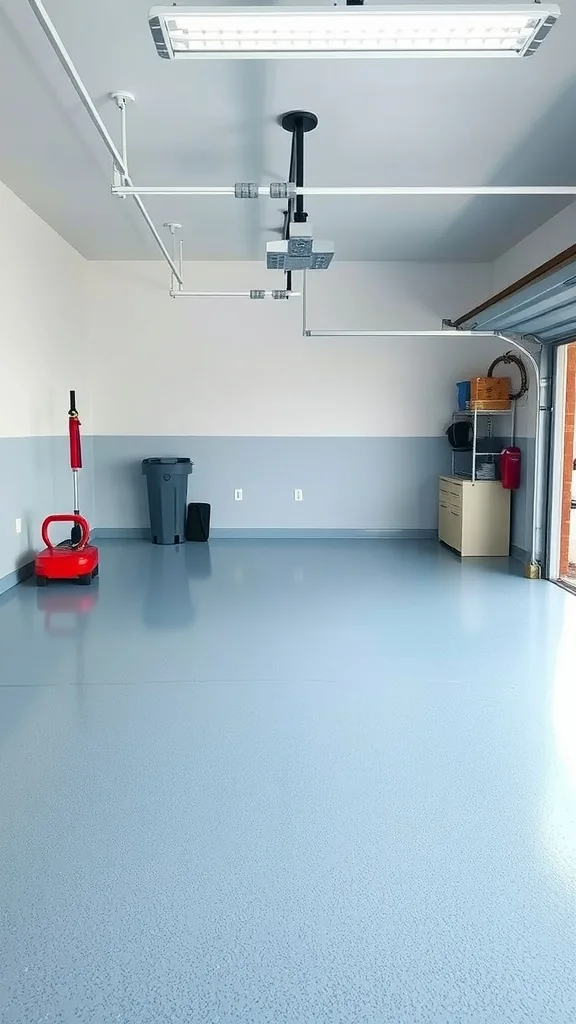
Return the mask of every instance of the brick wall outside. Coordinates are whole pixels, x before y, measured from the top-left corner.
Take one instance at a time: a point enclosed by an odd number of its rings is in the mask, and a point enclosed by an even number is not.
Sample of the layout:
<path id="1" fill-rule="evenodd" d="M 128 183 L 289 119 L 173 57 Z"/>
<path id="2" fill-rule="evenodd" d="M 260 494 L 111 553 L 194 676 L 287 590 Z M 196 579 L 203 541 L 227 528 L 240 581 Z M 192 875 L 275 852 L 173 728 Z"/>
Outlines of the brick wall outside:
<path id="1" fill-rule="evenodd" d="M 563 463 L 562 512 L 560 556 L 560 577 L 576 578 L 576 565 L 570 564 L 569 557 L 573 463 L 575 456 L 576 373 L 576 342 L 568 347 L 567 361 L 565 427 Z M 572 513 L 573 519 L 576 524 L 576 514 Z"/>

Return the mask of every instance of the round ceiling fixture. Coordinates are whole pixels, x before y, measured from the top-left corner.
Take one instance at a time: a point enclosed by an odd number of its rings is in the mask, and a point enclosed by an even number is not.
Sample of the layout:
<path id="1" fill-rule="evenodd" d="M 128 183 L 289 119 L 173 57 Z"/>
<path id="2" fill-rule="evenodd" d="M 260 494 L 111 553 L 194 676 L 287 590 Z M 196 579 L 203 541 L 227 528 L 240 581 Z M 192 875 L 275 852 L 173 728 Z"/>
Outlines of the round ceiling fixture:
<path id="1" fill-rule="evenodd" d="M 278 120 L 283 129 L 293 134 L 298 126 L 304 133 L 308 133 L 316 128 L 318 124 L 318 117 L 313 113 L 307 111 L 295 110 L 284 113 Z"/>

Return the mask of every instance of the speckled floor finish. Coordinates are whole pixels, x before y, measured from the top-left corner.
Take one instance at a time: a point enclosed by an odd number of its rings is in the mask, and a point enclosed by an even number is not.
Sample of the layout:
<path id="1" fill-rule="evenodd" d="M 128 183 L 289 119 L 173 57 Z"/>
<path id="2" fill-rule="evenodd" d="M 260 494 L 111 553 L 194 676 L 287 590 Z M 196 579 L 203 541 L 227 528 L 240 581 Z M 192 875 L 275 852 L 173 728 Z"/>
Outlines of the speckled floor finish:
<path id="1" fill-rule="evenodd" d="M 10 1024 L 558 1024 L 576 1022 L 576 598 L 549 584 L 528 582 L 509 571 L 507 561 L 464 564 L 432 543 L 221 541 L 205 546 L 159 549 L 141 542 L 103 542 L 100 583 L 94 588 L 20 586 L 0 599 L 0 1022 Z"/>

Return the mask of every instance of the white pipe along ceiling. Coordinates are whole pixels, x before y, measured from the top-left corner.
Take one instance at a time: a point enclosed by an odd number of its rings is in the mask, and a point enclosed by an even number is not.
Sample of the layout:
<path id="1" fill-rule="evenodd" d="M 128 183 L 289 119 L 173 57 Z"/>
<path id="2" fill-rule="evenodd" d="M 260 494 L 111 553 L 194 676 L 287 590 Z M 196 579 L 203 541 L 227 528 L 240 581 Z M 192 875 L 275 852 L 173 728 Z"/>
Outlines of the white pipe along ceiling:
<path id="1" fill-rule="evenodd" d="M 483 196 L 576 196 L 576 186 L 569 185 L 565 186 L 308 186 L 298 187 L 293 183 L 281 182 L 259 187 L 256 183 L 239 183 L 229 186 L 112 186 L 113 194 L 120 197 L 142 195 L 196 197 L 201 196 L 223 196 L 253 199 L 261 197 L 280 198 L 274 194 L 274 187 L 278 186 L 285 190 L 283 197 L 302 196 Z M 240 185 L 254 189 L 254 194 L 239 197 L 238 192 Z"/>
<path id="2" fill-rule="evenodd" d="M 172 234 L 174 252 L 171 256 L 144 204 L 142 195 L 189 197 L 216 196 L 253 200 L 266 197 L 300 203 L 305 196 L 546 196 L 576 196 L 576 185 L 551 186 L 310 186 L 292 181 L 273 182 L 266 186 L 242 182 L 227 186 L 160 186 L 135 184 L 128 172 L 127 131 L 127 104 L 134 101 L 131 93 L 115 92 L 110 94 L 120 111 L 121 153 L 117 148 L 41 0 L 28 0 L 29 4 L 109 154 L 113 162 L 112 193 L 119 198 L 132 197 L 170 271 L 170 293 L 172 297 L 248 298 L 252 300 L 302 298 L 302 336 L 307 337 L 407 337 L 500 338 L 523 353 L 533 368 L 538 396 L 535 424 L 535 455 L 530 575 L 539 577 L 544 548 L 544 531 L 546 438 L 549 430 L 550 384 L 548 355 L 540 341 L 556 341 L 548 323 L 543 329 L 544 339 L 539 338 L 538 319 L 534 318 L 534 330 L 514 332 L 515 317 L 506 309 L 495 309 L 473 323 L 446 324 L 441 330 L 376 330 L 309 329 L 307 319 L 307 273 L 304 269 L 302 293 L 288 289 L 215 292 L 188 291 L 183 288 L 183 243 L 179 239 L 179 259 L 176 258 L 176 233 L 180 226 L 173 223 L 165 225 Z M 554 281 L 549 294 L 548 313 L 557 297 L 556 289 L 561 283 Z M 536 344 L 538 351 L 536 358 L 530 350 L 528 344 Z"/>

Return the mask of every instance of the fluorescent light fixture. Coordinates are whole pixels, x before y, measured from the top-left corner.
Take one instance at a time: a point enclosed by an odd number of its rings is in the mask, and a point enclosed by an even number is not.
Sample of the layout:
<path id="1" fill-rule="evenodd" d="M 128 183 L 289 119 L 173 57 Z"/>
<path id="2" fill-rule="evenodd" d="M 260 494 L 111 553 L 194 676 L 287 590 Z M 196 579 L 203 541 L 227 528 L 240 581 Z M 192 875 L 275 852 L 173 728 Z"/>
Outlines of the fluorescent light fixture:
<path id="1" fill-rule="evenodd" d="M 150 27 L 159 56 L 169 59 L 230 58 L 407 57 L 496 57 L 531 56 L 544 40 L 560 15 L 560 7 L 554 3 L 479 2 L 450 5 L 409 5 L 293 8 L 287 7 L 153 7 L 149 14 Z"/>

